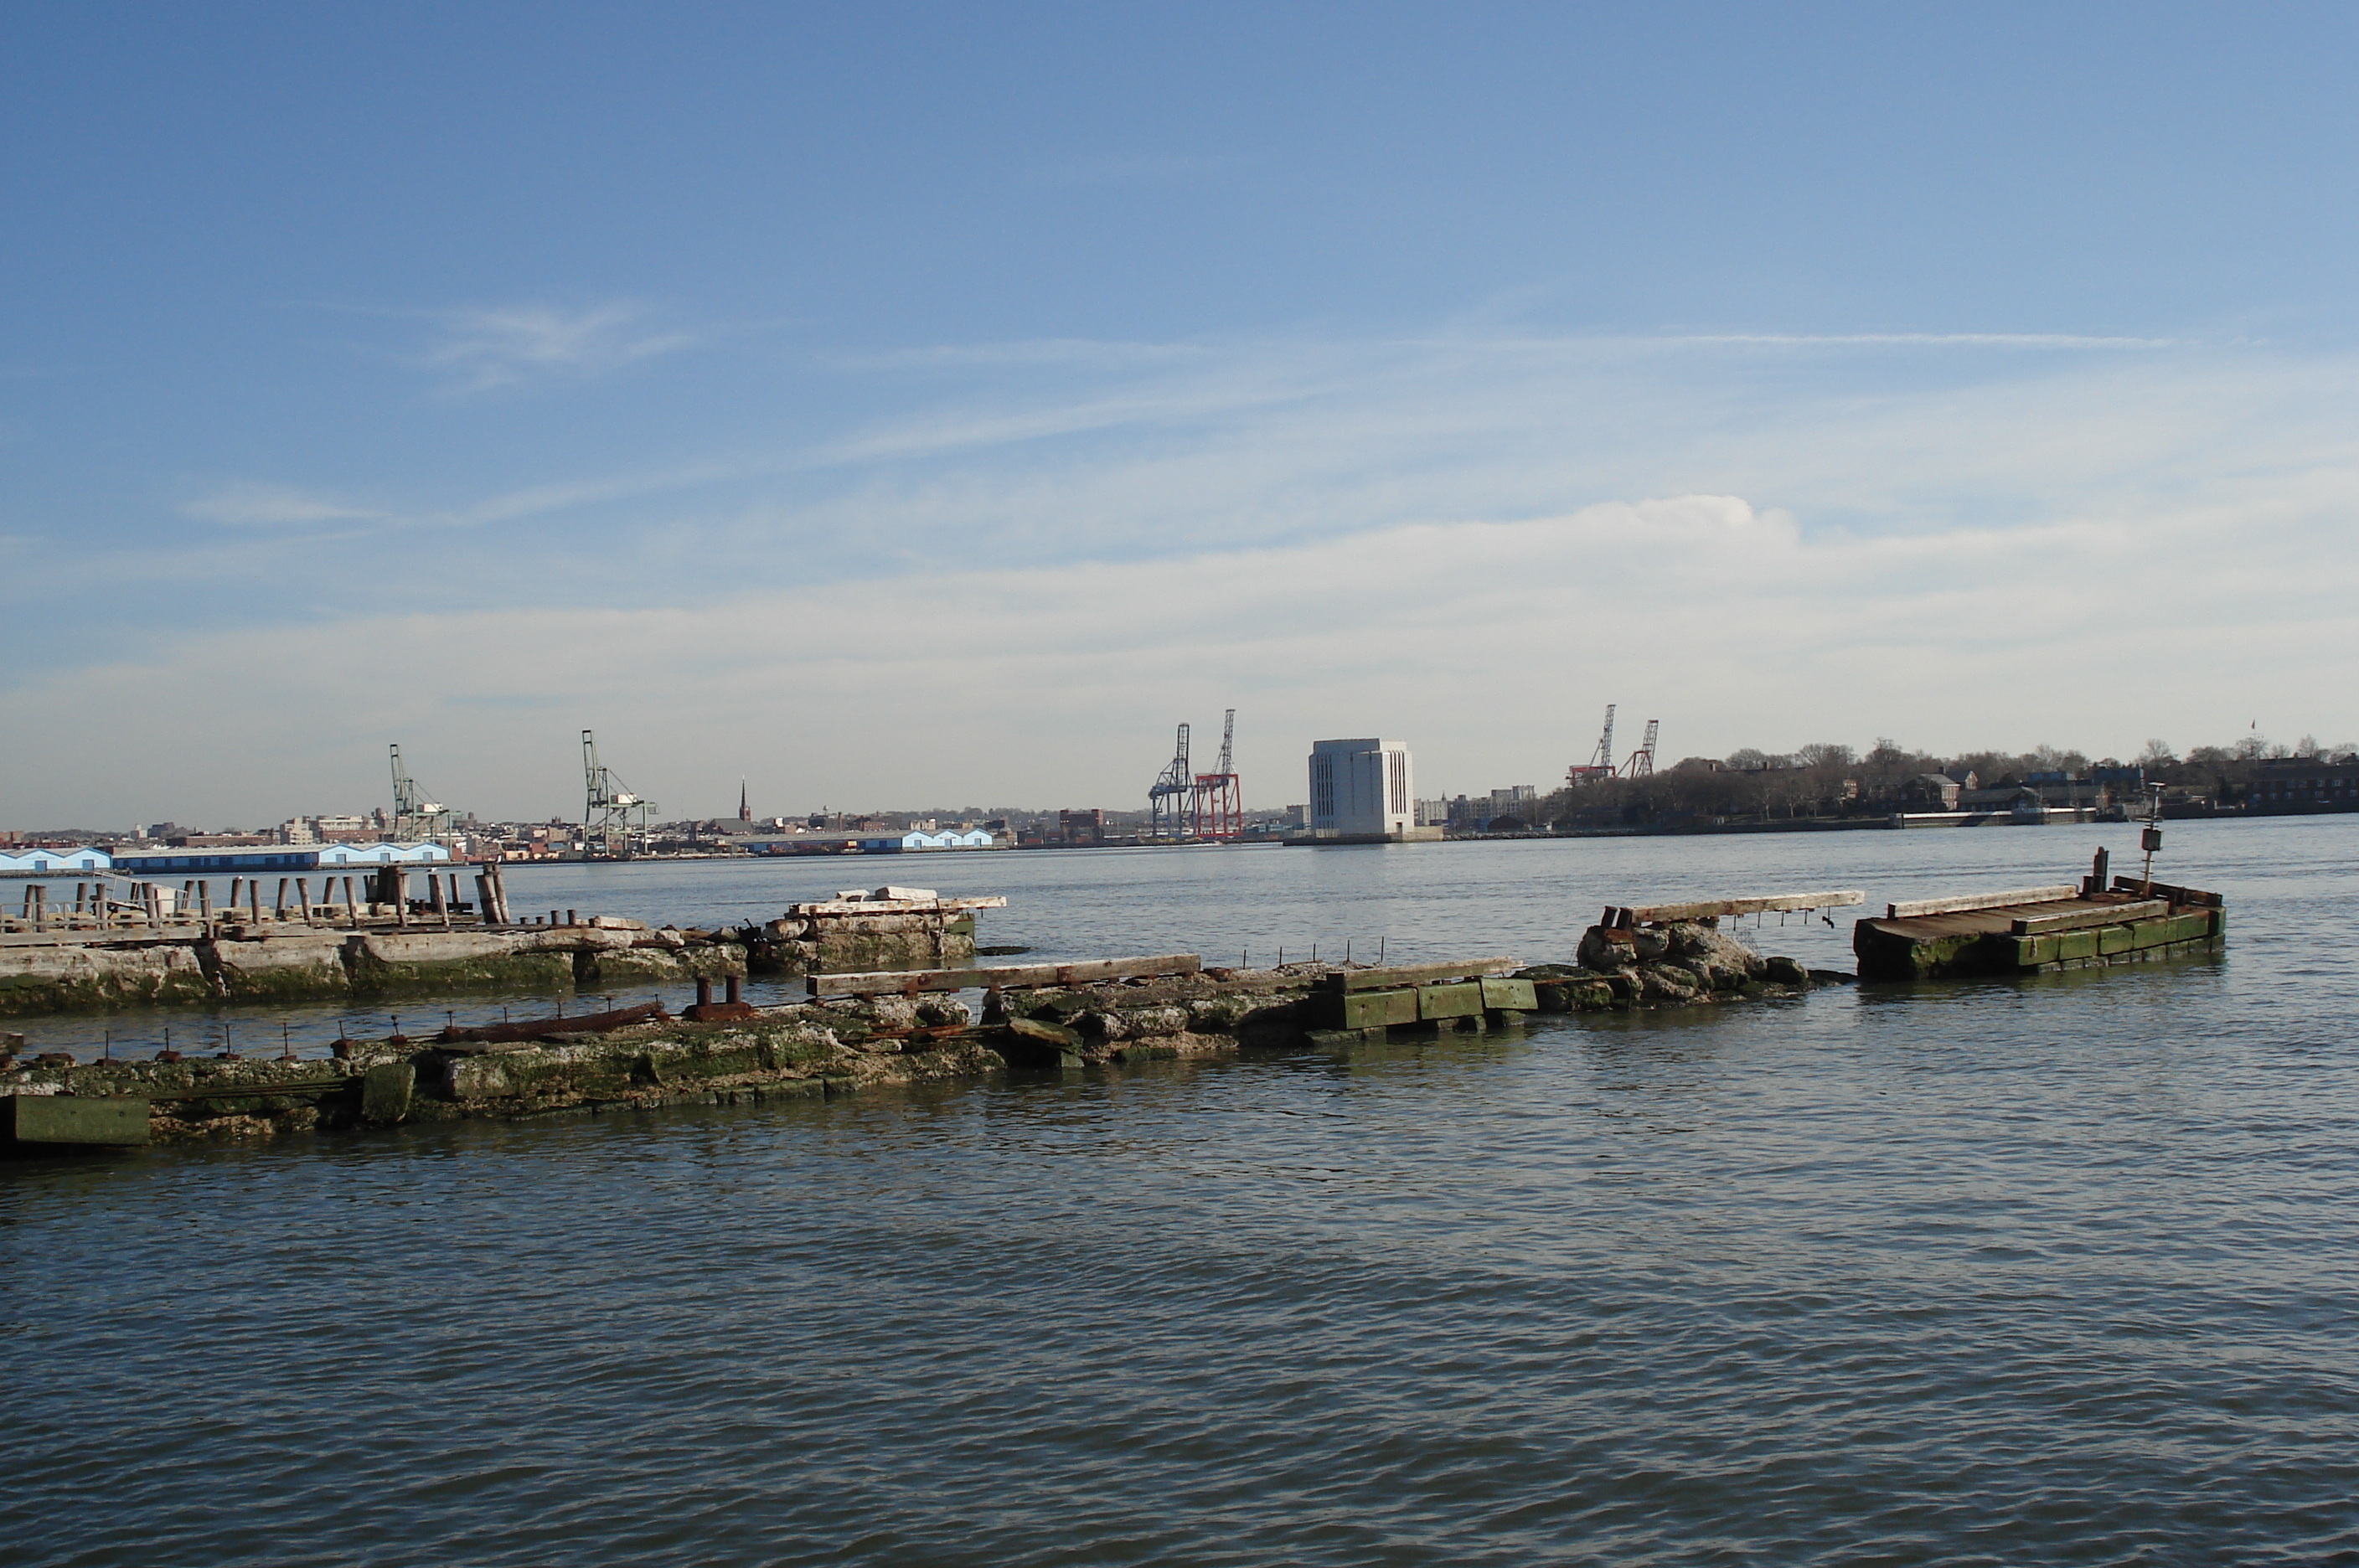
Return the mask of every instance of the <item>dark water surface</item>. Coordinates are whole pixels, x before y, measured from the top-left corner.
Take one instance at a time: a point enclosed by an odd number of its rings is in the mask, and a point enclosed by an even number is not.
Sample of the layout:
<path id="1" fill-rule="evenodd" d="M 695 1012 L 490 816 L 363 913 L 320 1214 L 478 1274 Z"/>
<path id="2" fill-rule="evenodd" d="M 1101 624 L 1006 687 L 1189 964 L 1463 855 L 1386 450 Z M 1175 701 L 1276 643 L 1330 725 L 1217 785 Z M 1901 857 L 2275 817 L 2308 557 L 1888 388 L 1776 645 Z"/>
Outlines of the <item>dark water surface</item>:
<path id="1" fill-rule="evenodd" d="M 0 1167 L 0 1311 L 8 1345 L 0 1559 L 10 1563 L 2303 1563 L 2359 1558 L 2359 1091 L 2352 935 L 2359 820 L 2172 825 L 2169 871 L 2231 897 L 2230 956 L 2007 984 L 1818 992 L 1804 1002 L 1596 1019 L 1328 1055 L 1119 1069 L 872 1098 L 387 1133 Z M 1875 900 L 2066 878 L 2104 842 L 2126 859 L 2132 828 L 1343 849 L 945 856 L 843 866 L 635 866 L 517 874 L 515 900 L 710 920 L 870 880 L 1011 895 L 984 934 L 1060 955 L 1375 942 L 1399 958 L 1496 950 L 1556 958 L 1603 904 L 1690 892 L 1859 886 Z M 1759 935 L 1815 964 L 1846 959 L 1847 923 Z"/>

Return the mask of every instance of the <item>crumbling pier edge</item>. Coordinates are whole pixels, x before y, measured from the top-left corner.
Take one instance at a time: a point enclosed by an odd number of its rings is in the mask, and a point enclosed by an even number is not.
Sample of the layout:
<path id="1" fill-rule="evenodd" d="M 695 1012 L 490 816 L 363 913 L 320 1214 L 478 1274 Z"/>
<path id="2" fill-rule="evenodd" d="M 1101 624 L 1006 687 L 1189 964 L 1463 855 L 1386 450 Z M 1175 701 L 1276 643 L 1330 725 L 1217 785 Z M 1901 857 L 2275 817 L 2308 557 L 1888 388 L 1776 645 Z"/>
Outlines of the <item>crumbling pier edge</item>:
<path id="1" fill-rule="evenodd" d="M 2223 898 L 2217 893 L 2126 877 L 2114 877 L 2107 887 L 2103 851 L 2092 874 L 2082 882 L 1889 905 L 1883 917 L 1861 919 L 1854 928 L 1854 947 L 1864 981 L 1917 981 L 1969 976 L 2033 975 L 2217 953 L 2225 948 L 2227 919 Z"/>
<path id="2" fill-rule="evenodd" d="M 1603 980 L 1571 980 L 1566 965 L 1518 970 L 1505 957 L 1376 970 L 1307 965 L 1268 971 L 1201 970 L 1193 954 L 1007 971 L 951 971 L 813 977 L 814 1000 L 768 1010 L 723 1002 L 590 1035 L 559 1033 L 584 1020 L 553 1020 L 535 1039 L 511 1039 L 532 1026 L 446 1030 L 435 1039 L 340 1042 L 335 1060 L 182 1060 L 74 1063 L 69 1057 L 0 1062 L 0 1095 L 56 1101 L 15 1121 L 18 1147 L 266 1137 L 292 1132 L 847 1094 L 888 1086 L 951 1083 L 1007 1071 L 1061 1071 L 1142 1062 L 1219 1058 L 1258 1050 L 1330 1049 L 1389 1038 L 1479 1031 L 1516 1022 L 1527 1011 L 1595 1011 L 1647 1005 Z M 979 1018 L 956 995 L 925 988 L 929 978 L 951 987 L 990 974 L 1043 982 L 994 985 Z M 1789 989 L 1752 985 L 1750 995 L 1793 995 Z"/>

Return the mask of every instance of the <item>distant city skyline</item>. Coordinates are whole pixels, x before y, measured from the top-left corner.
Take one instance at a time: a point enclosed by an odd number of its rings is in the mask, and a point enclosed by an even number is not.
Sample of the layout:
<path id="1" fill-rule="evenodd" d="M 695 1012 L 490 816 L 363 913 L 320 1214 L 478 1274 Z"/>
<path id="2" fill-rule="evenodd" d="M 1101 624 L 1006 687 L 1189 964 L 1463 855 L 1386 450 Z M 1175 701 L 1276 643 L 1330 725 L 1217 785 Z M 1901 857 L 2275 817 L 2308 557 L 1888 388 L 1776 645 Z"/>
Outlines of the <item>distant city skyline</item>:
<path id="1" fill-rule="evenodd" d="M 261 820 L 367 801 L 391 738 L 446 801 L 506 820 L 577 808 L 576 731 L 594 726 L 615 770 L 678 818 L 730 816 L 740 776 L 776 805 L 976 796 L 1134 809 L 1184 719 L 1207 731 L 1232 706 L 1247 804 L 1293 803 L 1311 739 L 1401 735 L 1450 793 L 1555 780 L 1589 752 L 1604 703 L 1663 722 L 1665 760 L 1828 737 L 1949 752 L 2065 744 L 2126 757 L 2147 740 L 2359 733 L 2343 660 L 2359 597 L 2358 128 L 2344 102 L 2359 18 L 2330 6 L 1367 10 L 1361 7 L 326 10 L 279 5 L 200 11 L 96 5 L 16 14 L 0 67 L 9 309 L 0 323 L 0 824 Z"/>

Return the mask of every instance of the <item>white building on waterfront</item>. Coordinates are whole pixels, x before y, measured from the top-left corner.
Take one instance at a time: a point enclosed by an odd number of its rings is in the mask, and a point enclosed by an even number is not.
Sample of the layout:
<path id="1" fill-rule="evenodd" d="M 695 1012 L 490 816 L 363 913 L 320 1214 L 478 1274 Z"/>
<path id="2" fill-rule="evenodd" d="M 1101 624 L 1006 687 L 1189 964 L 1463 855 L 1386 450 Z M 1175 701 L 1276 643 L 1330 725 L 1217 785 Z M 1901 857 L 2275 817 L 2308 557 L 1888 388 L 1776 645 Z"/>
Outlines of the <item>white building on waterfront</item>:
<path id="1" fill-rule="evenodd" d="M 1315 741 L 1310 758 L 1310 831 L 1314 839 L 1380 840 L 1417 835 L 1411 756 L 1405 743 L 1394 739 L 1358 738 Z"/>

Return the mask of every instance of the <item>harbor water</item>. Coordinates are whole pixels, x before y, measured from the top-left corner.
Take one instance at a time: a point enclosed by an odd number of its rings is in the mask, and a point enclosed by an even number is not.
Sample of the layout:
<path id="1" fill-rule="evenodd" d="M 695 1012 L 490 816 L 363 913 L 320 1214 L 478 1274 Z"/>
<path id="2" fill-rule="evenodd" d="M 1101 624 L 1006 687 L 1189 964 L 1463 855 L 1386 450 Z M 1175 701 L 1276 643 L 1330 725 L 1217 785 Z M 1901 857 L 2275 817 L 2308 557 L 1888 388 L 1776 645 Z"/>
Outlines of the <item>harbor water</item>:
<path id="1" fill-rule="evenodd" d="M 0 1563 L 930 1564 L 2313 1563 L 2359 1556 L 2359 972 L 2344 921 L 2359 904 L 2359 817 L 2171 823 L 2161 876 L 2227 895 L 2226 955 L 2017 980 L 1818 990 L 1801 1001 L 1535 1020 L 1525 1029 L 1214 1062 L 1163 1062 L 847 1099 L 419 1128 L 0 1164 L 0 1312 L 9 1352 Z M 1008 895 L 979 936 L 1055 958 L 1157 953 L 1415 959 L 1501 953 L 1560 963 L 1606 904 L 1848 887 L 1885 901 L 2071 879 L 2101 844 L 2132 869 L 2136 827 L 2097 826 L 1291 849 L 1219 849 L 517 868 L 513 904 L 732 924 L 862 883 Z M 1745 930 L 1760 949 L 1847 971 L 1849 917 Z M 330 1010 L 232 1019 L 236 1028 L 333 1029 Z M 11 1021 L 49 1046 L 88 1021 Z"/>

